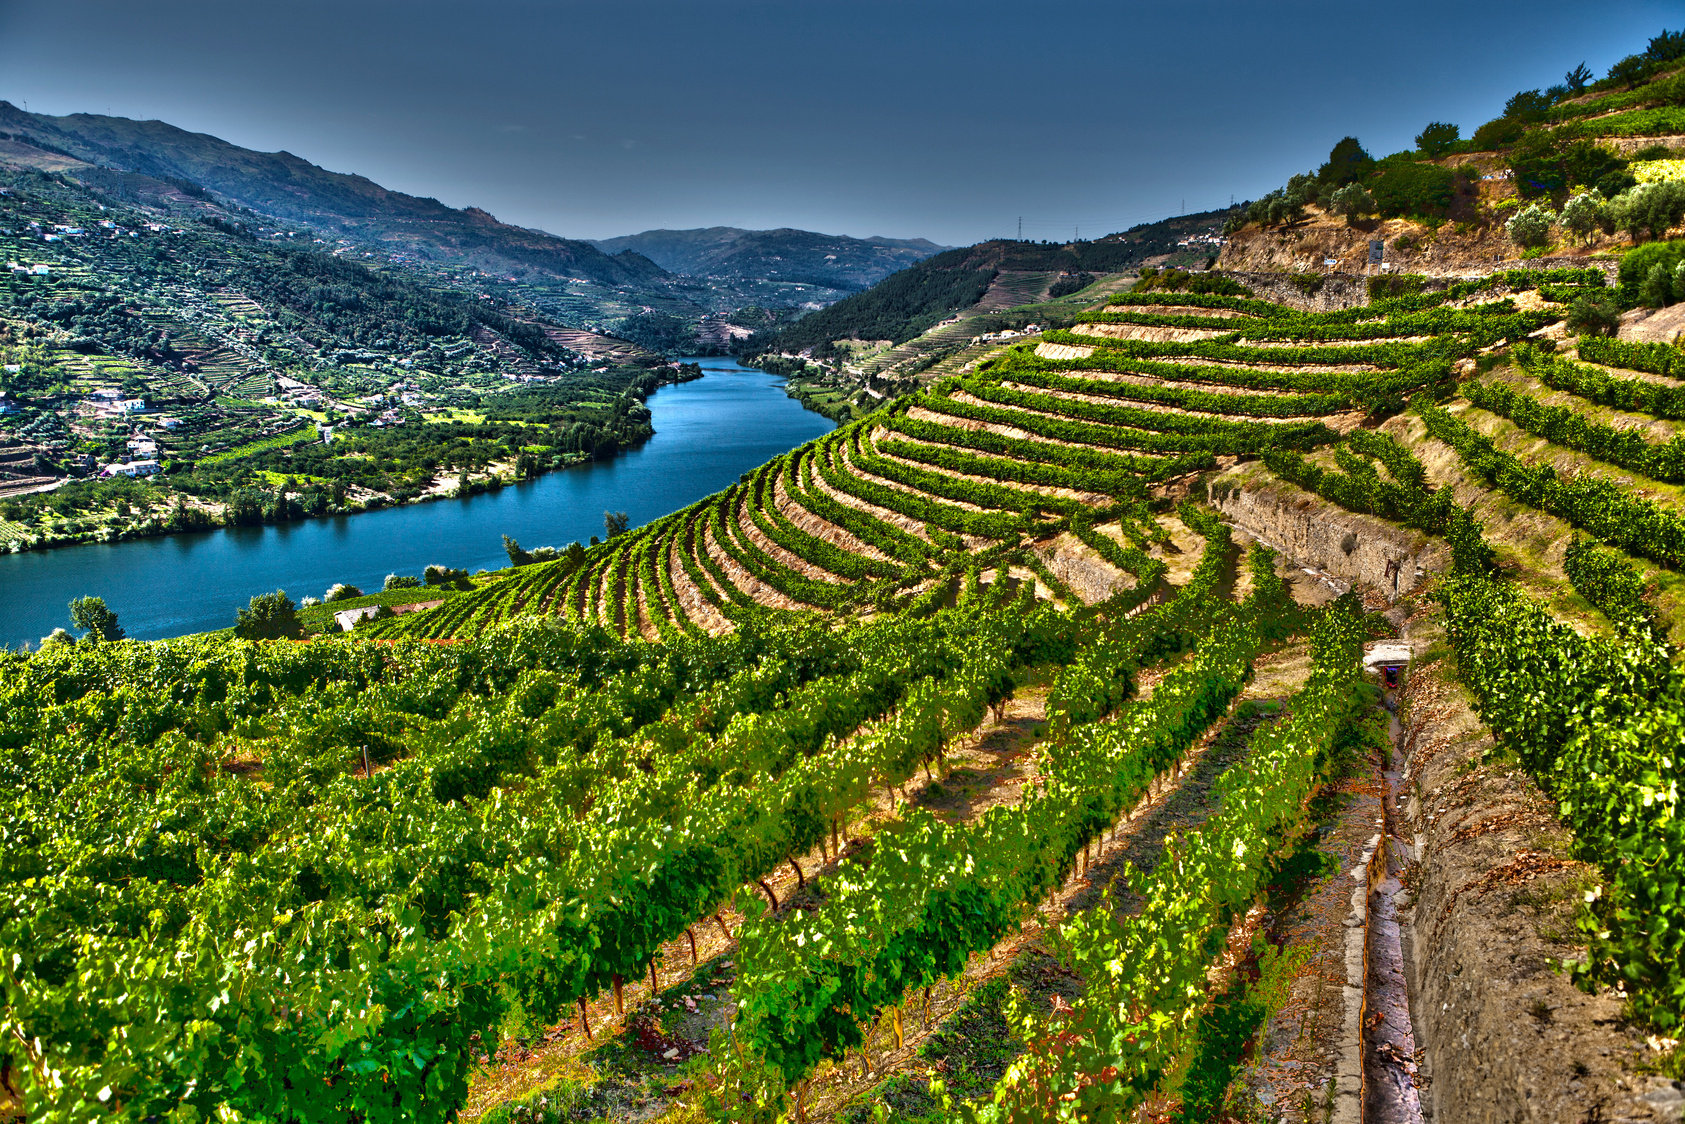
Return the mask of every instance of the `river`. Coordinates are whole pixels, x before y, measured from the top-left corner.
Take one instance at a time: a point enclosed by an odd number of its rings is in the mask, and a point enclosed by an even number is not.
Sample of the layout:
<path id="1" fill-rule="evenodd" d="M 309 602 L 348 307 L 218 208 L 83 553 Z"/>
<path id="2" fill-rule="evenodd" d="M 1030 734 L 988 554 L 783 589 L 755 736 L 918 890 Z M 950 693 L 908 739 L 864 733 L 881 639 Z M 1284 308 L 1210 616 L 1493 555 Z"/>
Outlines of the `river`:
<path id="1" fill-rule="evenodd" d="M 102 596 L 134 639 L 156 639 L 227 627 L 254 594 L 284 588 L 295 601 L 343 581 L 370 592 L 380 589 L 388 572 L 418 575 L 427 564 L 490 570 L 508 565 L 500 535 L 509 534 L 527 548 L 582 542 L 602 533 L 604 511 L 626 511 L 634 527 L 674 511 L 737 481 L 741 474 L 833 428 L 830 421 L 785 395 L 781 379 L 722 358 L 700 358 L 704 379 L 658 389 L 648 400 L 656 435 L 639 447 L 605 462 L 565 469 L 481 495 L 268 527 L 236 528 L 0 556 L 0 643 L 14 648 L 68 624 L 67 604 L 78 595 Z"/>

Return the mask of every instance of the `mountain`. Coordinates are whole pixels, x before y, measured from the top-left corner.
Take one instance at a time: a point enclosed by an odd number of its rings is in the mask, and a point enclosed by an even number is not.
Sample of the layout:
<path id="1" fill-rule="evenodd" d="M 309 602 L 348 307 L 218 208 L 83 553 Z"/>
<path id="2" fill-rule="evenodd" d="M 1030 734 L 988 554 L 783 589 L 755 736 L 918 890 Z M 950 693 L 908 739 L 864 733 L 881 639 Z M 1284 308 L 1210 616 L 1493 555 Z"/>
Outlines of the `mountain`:
<path id="1" fill-rule="evenodd" d="M 59 157 L 67 157 L 95 167 L 150 177 L 177 189 L 198 187 L 212 196 L 280 222 L 305 224 L 326 235 L 377 245 L 391 252 L 529 279 L 581 278 L 612 286 L 648 285 L 666 278 L 660 266 L 636 253 L 608 254 L 591 244 L 507 224 L 478 208 L 454 209 L 434 199 L 390 190 L 362 176 L 329 171 L 289 152 L 258 152 L 165 123 L 83 113 L 58 116 L 29 113 L 0 100 L 0 132 L 7 133 L 6 161 L 71 171 Z"/>
<path id="2" fill-rule="evenodd" d="M 998 309 L 1043 298 L 1060 277 L 1123 271 L 1183 250 L 1203 259 L 1203 251 L 1186 251 L 1191 239 L 1219 232 L 1227 210 L 1188 215 L 1141 226 L 1098 240 L 1059 244 L 996 240 L 938 253 L 884 279 L 875 286 L 806 316 L 757 344 L 757 350 L 777 352 L 815 349 L 823 355 L 838 340 L 905 342 L 949 317 L 983 303 Z"/>
<path id="3" fill-rule="evenodd" d="M 671 273 L 730 279 L 769 279 L 818 285 L 834 289 L 859 290 L 945 249 L 925 239 L 858 238 L 792 229 L 751 230 L 729 227 L 713 227 L 684 230 L 653 230 L 591 243 L 608 254 L 638 253 Z"/>

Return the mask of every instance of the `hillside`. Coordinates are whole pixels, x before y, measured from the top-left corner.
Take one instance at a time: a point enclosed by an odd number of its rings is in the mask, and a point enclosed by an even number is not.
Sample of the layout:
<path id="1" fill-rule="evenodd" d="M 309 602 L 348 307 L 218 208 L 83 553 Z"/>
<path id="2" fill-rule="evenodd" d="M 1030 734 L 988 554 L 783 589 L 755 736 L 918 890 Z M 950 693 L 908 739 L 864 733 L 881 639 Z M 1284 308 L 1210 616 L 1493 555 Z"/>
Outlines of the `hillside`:
<path id="1" fill-rule="evenodd" d="M 784 228 L 760 231 L 721 227 L 690 230 L 656 230 L 605 240 L 593 240 L 593 245 L 612 255 L 633 251 L 675 274 L 742 280 L 763 278 L 805 283 L 836 290 L 866 290 L 885 277 L 945 249 L 924 239 L 852 238 Z"/>

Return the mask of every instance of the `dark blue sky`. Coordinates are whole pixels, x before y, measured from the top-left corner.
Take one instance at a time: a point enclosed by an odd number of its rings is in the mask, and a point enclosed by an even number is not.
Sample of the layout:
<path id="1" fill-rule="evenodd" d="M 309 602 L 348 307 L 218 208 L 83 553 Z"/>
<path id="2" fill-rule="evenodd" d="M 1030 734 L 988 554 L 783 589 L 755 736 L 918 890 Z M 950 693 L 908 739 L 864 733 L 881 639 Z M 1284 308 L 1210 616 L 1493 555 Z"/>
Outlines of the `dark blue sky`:
<path id="1" fill-rule="evenodd" d="M 1518 89 L 1549 85 L 1582 59 L 1599 74 L 1663 27 L 1685 25 L 1685 5 L 1644 0 L 1361 3 L 1263 2 L 756 0 L 472 0 L 0 0 L 0 96 L 38 111 L 156 117 L 257 149 L 288 149 L 324 166 L 568 236 L 603 237 L 657 227 L 788 225 L 858 235 L 924 236 L 954 245 L 1013 233 L 1022 214 L 1028 238 L 1086 236 L 1262 193 L 1322 159 L 1338 137 L 1354 132 L 1375 155 L 1405 147 L 1429 119 L 1453 120 L 1469 133 Z"/>

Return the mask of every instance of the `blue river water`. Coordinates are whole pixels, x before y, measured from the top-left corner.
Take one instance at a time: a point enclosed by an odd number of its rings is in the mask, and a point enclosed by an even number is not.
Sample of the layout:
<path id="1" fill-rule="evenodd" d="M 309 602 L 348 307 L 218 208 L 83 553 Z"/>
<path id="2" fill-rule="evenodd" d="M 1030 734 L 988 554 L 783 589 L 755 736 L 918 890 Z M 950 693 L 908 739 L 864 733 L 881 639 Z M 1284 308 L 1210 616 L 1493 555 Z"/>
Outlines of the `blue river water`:
<path id="1" fill-rule="evenodd" d="M 604 511 L 625 511 L 634 527 L 674 511 L 738 480 L 740 474 L 833 428 L 831 422 L 785 395 L 780 379 L 722 358 L 701 358 L 704 379 L 659 389 L 648 399 L 656 434 L 640 447 L 604 462 L 572 468 L 480 495 L 270 527 L 230 529 L 0 556 L 0 644 L 16 648 L 68 623 L 67 604 L 78 595 L 102 596 L 132 638 L 155 639 L 227 627 L 253 595 L 280 588 L 297 600 L 342 581 L 375 592 L 389 573 L 416 574 L 432 563 L 477 570 L 507 565 L 500 535 L 509 534 L 527 548 L 581 541 L 602 533 Z"/>

